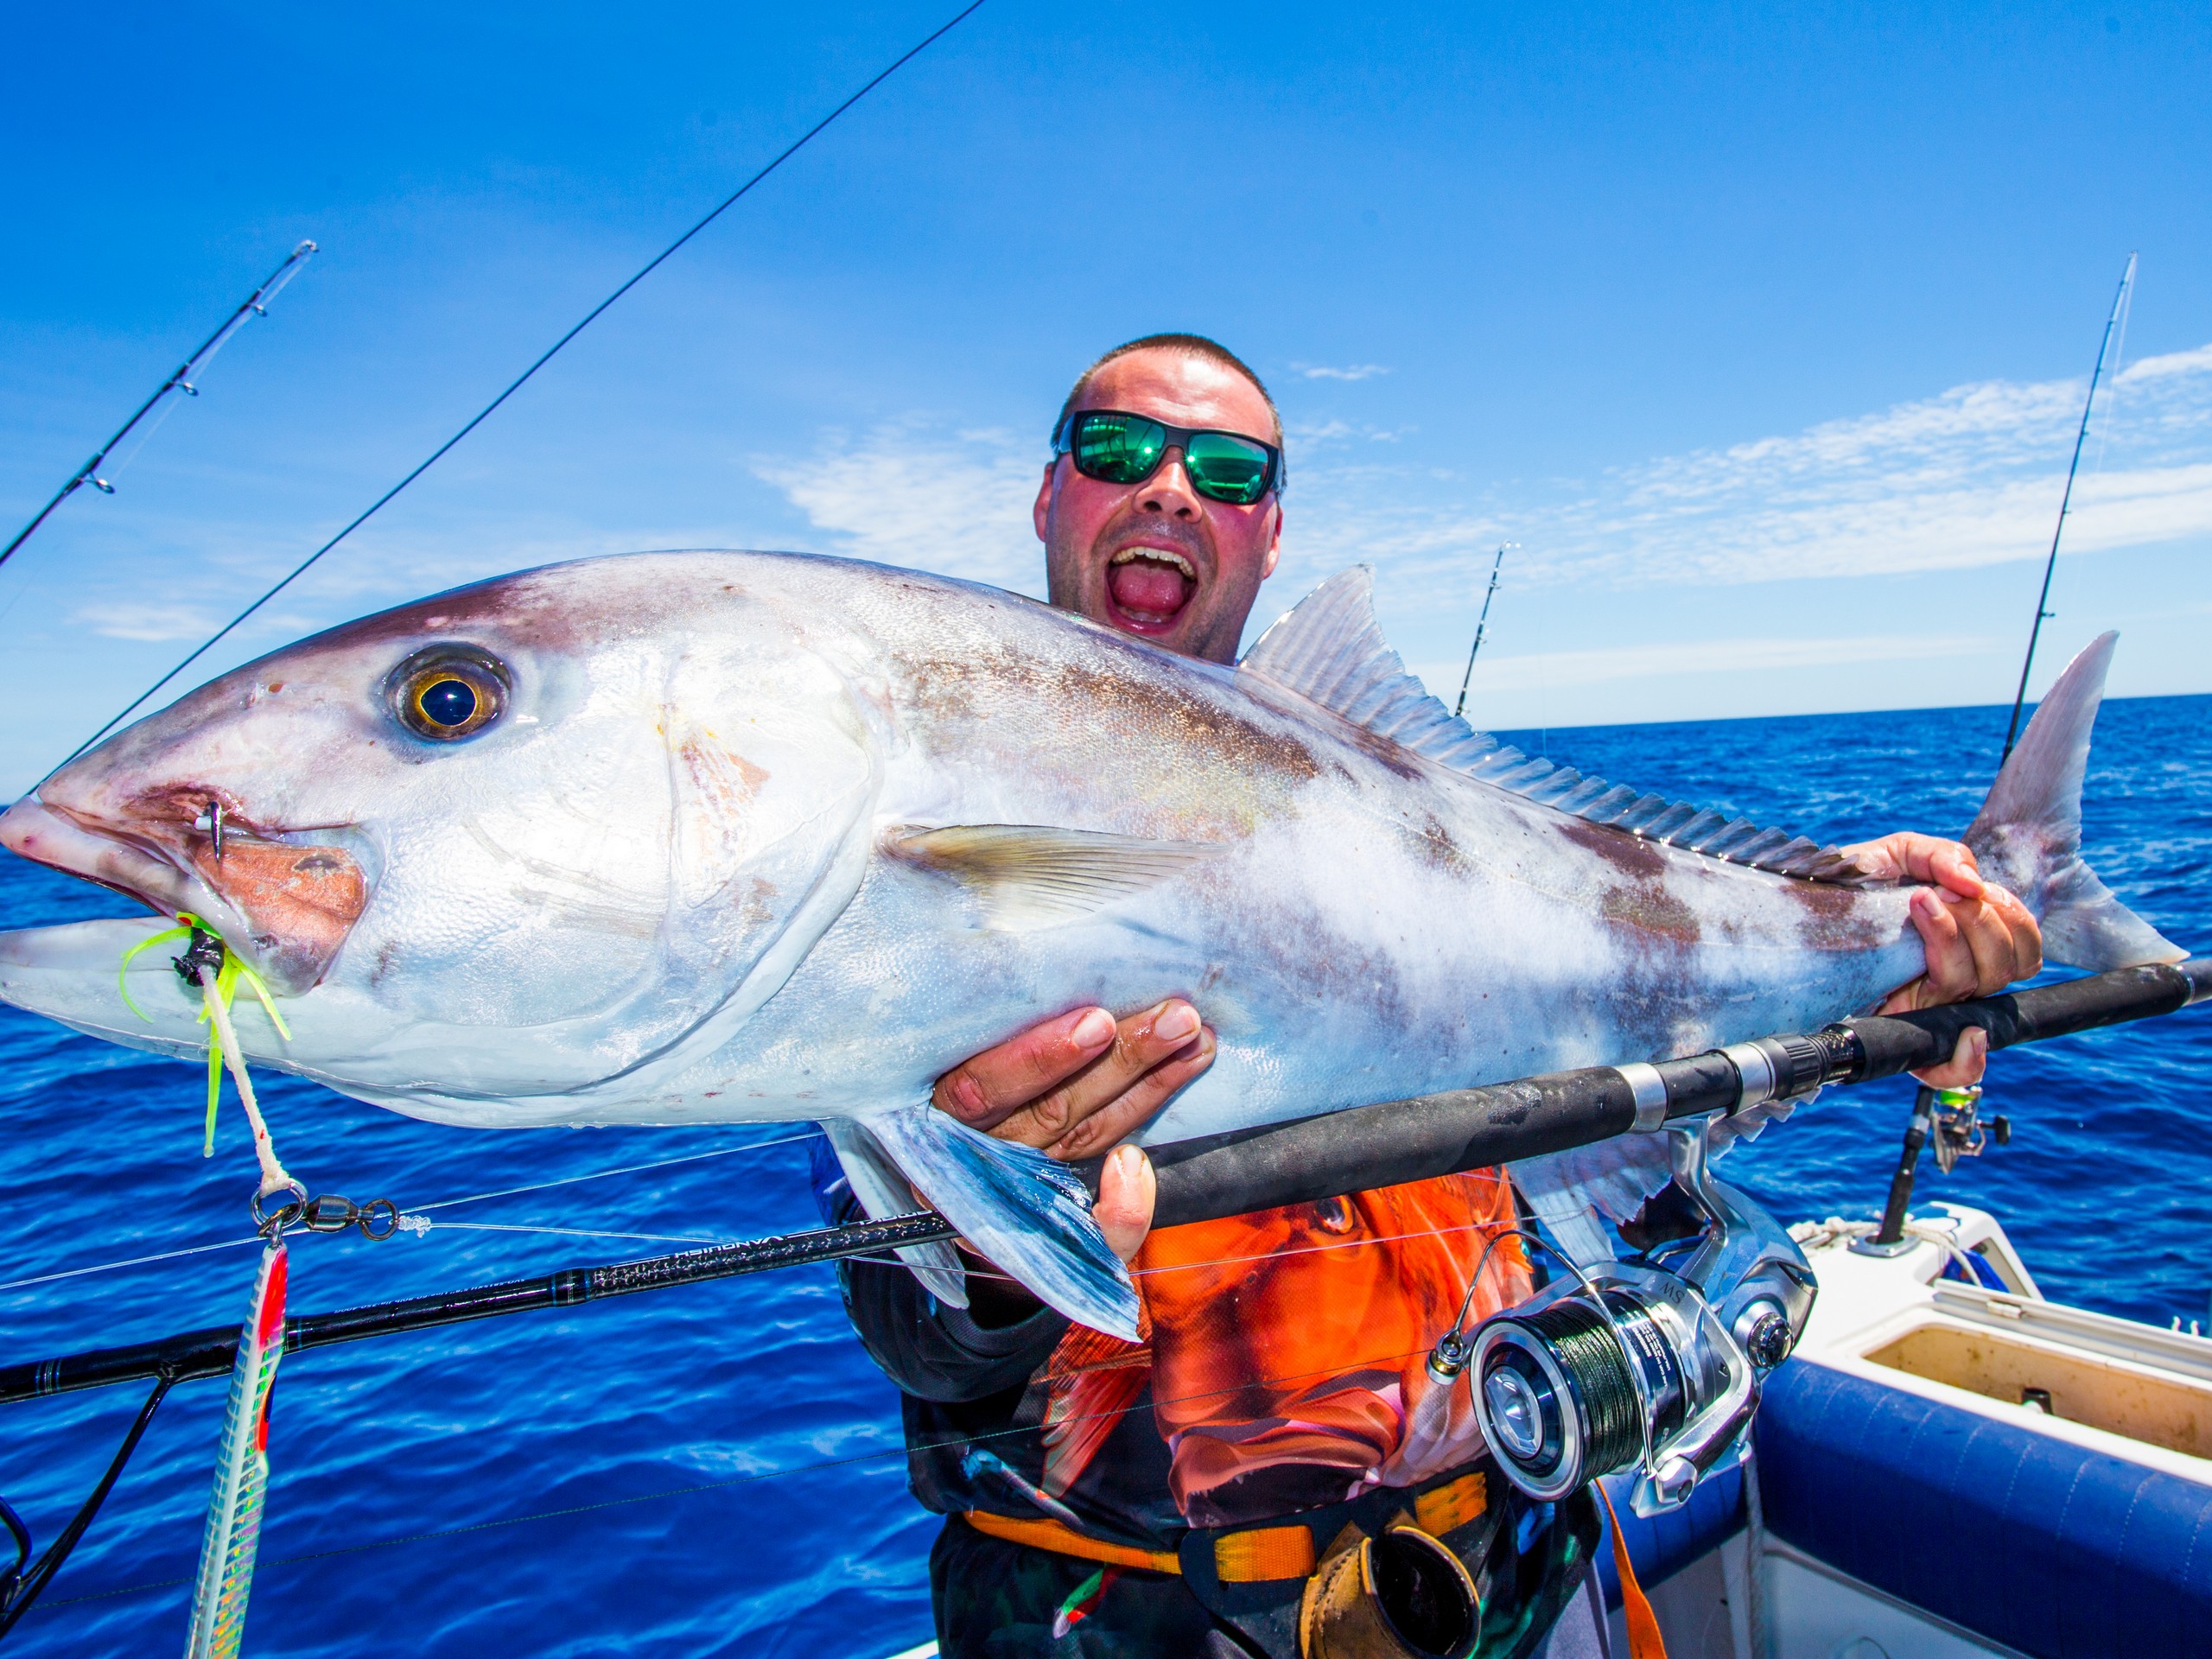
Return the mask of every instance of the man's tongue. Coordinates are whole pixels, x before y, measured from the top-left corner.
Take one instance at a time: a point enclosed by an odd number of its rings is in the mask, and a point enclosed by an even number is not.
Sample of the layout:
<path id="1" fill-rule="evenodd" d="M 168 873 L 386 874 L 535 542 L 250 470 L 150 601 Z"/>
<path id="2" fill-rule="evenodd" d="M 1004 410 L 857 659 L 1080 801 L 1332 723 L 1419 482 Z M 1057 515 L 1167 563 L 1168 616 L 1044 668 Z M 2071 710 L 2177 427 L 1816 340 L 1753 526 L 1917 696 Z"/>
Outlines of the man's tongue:
<path id="1" fill-rule="evenodd" d="M 1109 589 L 1116 606 L 1138 620 L 1166 621 L 1179 613 L 1191 597 L 1192 583 L 1181 571 L 1170 564 L 1141 557 L 1109 568 Z"/>

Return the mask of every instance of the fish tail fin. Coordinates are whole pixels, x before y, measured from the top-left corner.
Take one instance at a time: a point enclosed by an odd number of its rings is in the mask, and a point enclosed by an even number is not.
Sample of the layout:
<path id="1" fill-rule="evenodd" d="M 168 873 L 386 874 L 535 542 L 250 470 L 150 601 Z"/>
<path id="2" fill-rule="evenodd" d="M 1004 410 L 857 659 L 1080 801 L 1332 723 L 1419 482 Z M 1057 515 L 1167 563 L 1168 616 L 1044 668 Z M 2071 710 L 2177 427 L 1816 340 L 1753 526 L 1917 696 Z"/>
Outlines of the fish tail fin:
<path id="1" fill-rule="evenodd" d="M 871 1116 L 867 1124 L 876 1142 L 911 1182 L 976 1250 L 1046 1303 L 1080 1325 L 1135 1342 L 1139 1339 L 1139 1300 L 1126 1268 L 1101 1232 L 1091 1213 L 1090 1192 L 1067 1166 L 1033 1148 L 980 1134 L 931 1105 L 924 1104 Z"/>
<path id="2" fill-rule="evenodd" d="M 1983 874 L 2013 891 L 2042 926 L 2046 957 L 2052 962 L 2091 971 L 2182 959 L 2187 955 L 2119 901 L 2082 857 L 2081 798 L 2091 735 L 2118 635 L 2108 631 L 2092 642 L 2073 660 L 2044 696 L 1963 839 L 1974 853 Z"/>

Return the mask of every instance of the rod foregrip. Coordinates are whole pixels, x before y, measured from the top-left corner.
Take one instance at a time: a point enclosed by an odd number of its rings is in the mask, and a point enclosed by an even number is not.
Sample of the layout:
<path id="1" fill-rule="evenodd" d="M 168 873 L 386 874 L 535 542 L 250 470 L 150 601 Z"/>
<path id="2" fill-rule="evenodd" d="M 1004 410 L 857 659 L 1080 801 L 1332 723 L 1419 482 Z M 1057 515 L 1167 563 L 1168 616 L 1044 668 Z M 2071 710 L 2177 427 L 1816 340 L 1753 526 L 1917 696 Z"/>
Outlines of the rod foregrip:
<path id="1" fill-rule="evenodd" d="M 1815 1033 L 1783 1034 L 1649 1065 L 1591 1068 L 1344 1109 L 1291 1122 L 1148 1148 L 1158 1175 L 1155 1225 L 1174 1225 L 1325 1198 L 1538 1156 L 1681 1117 L 1803 1096 L 1824 1085 L 1872 1081 L 1942 1064 L 1952 1058 L 1961 1033 L 1974 1026 L 1987 1031 L 1993 1051 L 2175 1011 L 2212 995 L 2212 958 L 2126 969 L 1929 1010 L 1847 1020 Z M 1103 1160 L 1077 1166 L 1095 1193 Z"/>
<path id="2" fill-rule="evenodd" d="M 1629 1080 L 1613 1068 L 1594 1068 L 1354 1109 L 1264 1128 L 1160 1146 L 1151 1153 L 1159 1179 L 1154 1225 L 1176 1225 L 1384 1187 L 1564 1149 L 1623 1132 L 1635 1122 L 1637 1103 Z"/>
<path id="3" fill-rule="evenodd" d="M 1951 1058 L 1961 1033 L 1974 1026 L 1987 1031 L 1992 1051 L 2177 1011 L 2212 995 L 2212 957 L 2171 963 L 2126 968 L 1991 997 L 1897 1015 L 1861 1017 L 1843 1022 L 1857 1039 L 1863 1057 L 1856 1071 L 1834 1081 L 1867 1081 L 1942 1064 Z"/>

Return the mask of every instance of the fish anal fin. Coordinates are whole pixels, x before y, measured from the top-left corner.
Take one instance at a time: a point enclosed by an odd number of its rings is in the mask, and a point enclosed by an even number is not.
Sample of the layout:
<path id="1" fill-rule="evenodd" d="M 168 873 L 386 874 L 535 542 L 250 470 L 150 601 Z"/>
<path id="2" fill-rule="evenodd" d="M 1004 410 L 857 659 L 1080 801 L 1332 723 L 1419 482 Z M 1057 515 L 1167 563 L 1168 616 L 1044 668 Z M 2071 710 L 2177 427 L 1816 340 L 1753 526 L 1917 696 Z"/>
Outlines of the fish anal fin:
<path id="1" fill-rule="evenodd" d="M 1218 843 L 1146 839 L 1101 832 L 1035 825 L 982 824 L 926 828 L 906 825 L 888 831 L 881 840 L 885 852 L 904 862 L 957 880 L 979 899 L 987 926 L 997 931 L 1020 931 L 1079 920 L 1126 897 L 1171 879 L 1224 850 Z"/>
<path id="2" fill-rule="evenodd" d="M 822 1126 L 835 1151 L 855 1198 L 871 1220 L 913 1212 L 919 1205 L 900 1173 L 861 1122 L 848 1118 L 825 1119 Z M 898 1256 L 938 1301 L 960 1309 L 968 1306 L 966 1274 L 951 1244 L 938 1242 L 896 1248 Z"/>
<path id="3" fill-rule="evenodd" d="M 1068 1166 L 1033 1148 L 982 1135 L 930 1105 L 917 1105 L 872 1116 L 866 1125 L 876 1142 L 911 1182 L 976 1251 L 1071 1320 L 1128 1342 L 1139 1341 L 1139 1300 L 1125 1267 L 1108 1243 L 1091 1214 L 1089 1191 Z"/>

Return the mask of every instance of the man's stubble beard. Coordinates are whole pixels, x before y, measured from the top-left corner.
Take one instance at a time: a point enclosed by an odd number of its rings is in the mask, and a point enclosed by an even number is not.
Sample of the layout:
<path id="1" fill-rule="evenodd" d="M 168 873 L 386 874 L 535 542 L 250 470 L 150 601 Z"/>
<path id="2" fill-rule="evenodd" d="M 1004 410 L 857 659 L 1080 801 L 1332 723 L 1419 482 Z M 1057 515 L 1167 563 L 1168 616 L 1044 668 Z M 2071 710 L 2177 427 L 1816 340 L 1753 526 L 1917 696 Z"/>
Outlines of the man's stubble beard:
<path id="1" fill-rule="evenodd" d="M 1064 552 L 1056 541 L 1046 548 L 1049 602 L 1058 607 L 1072 610 L 1110 628 L 1116 626 L 1108 610 L 1111 553 L 1133 542 L 1165 543 L 1181 550 L 1204 575 L 1170 635 L 1123 634 L 1183 656 L 1233 664 L 1247 619 L 1257 598 L 1258 582 L 1239 604 L 1224 581 L 1221 563 L 1200 533 L 1174 520 L 1130 515 L 1111 522 L 1088 547 L 1071 555 Z"/>

